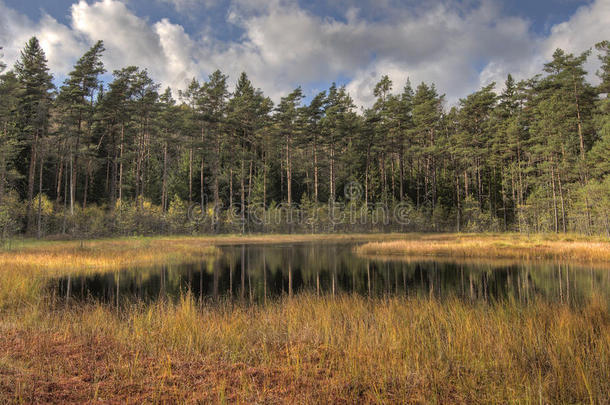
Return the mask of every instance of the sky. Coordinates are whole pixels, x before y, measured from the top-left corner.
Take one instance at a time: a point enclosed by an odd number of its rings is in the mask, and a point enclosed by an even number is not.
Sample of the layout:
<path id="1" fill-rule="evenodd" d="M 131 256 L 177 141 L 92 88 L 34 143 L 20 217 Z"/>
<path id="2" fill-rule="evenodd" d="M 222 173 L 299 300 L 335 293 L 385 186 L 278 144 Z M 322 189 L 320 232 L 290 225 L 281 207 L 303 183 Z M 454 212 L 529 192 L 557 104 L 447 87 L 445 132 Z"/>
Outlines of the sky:
<path id="1" fill-rule="evenodd" d="M 357 106 L 370 106 L 373 101 L 372 89 L 383 74 L 390 75 L 396 92 L 401 91 L 408 78 L 415 85 L 421 82 L 434 83 L 450 105 L 483 86 L 496 81 L 499 90 L 509 72 L 519 79 L 539 73 L 556 48 L 579 54 L 610 36 L 610 0 L 223 0 L 0 0 L 0 43 L 6 64 L 13 64 L 28 38 L 35 35 L 40 39 L 56 81 L 60 84 L 75 62 L 97 40 L 103 40 L 106 48 L 104 56 L 108 80 L 112 71 L 130 65 L 145 67 L 156 81 L 173 89 L 175 95 L 194 77 L 201 81 L 216 69 L 223 70 L 232 86 L 242 71 L 246 71 L 253 83 L 276 102 L 299 85 L 309 98 L 333 83 L 346 86 Z M 592 83 L 598 63 L 594 54 L 587 63 Z"/>

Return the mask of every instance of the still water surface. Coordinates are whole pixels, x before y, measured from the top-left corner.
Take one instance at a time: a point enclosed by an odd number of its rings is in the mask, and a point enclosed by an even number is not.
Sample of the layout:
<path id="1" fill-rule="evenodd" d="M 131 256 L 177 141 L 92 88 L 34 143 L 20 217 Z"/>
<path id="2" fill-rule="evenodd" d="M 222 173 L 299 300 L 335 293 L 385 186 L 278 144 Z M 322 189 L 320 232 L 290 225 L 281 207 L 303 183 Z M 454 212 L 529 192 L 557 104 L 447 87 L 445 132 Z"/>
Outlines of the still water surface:
<path id="1" fill-rule="evenodd" d="M 113 304 L 135 299 L 150 302 L 160 299 L 177 299 L 186 291 L 201 300 L 230 299 L 259 302 L 281 296 L 309 292 L 316 294 L 356 293 L 367 296 L 412 295 L 442 299 L 456 296 L 465 300 L 491 302 L 511 299 L 525 303 L 539 298 L 578 306 L 588 301 L 594 293 L 610 304 L 610 268 L 591 268 L 562 263 L 544 263 L 497 261 L 413 260 L 389 260 L 361 257 L 353 253 L 354 243 L 309 243 L 232 245 L 221 247 L 222 255 L 216 258 L 207 258 L 198 263 L 122 269 L 114 272 L 84 276 L 71 276 L 58 279 L 52 283 L 53 293 L 61 299 L 79 301 L 93 301 Z"/>

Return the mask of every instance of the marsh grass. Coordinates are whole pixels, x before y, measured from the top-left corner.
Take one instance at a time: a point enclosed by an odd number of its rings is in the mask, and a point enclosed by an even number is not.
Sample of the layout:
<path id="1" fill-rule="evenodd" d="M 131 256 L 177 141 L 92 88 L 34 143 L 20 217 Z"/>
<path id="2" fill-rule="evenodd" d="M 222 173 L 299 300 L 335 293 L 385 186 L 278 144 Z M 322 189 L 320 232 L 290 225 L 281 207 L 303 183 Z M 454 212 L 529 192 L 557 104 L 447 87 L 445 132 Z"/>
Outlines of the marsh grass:
<path id="1" fill-rule="evenodd" d="M 110 271 L 133 266 L 143 266 L 161 263 L 185 263 L 198 261 L 202 258 L 219 254 L 219 250 L 207 240 L 192 238 L 134 238 L 130 239 L 103 240 L 82 242 L 78 241 L 62 242 L 27 242 L 10 250 L 0 251 L 0 311 L 10 307 L 16 307 L 26 305 L 34 305 L 44 298 L 43 288 L 49 278 L 70 274 L 81 274 Z"/>
<path id="2" fill-rule="evenodd" d="M 370 242 L 357 247 L 356 252 L 363 255 L 376 256 L 427 256 L 461 258 L 517 259 L 524 260 L 551 260 L 574 261 L 581 263 L 593 263 L 610 262 L 610 240 L 603 238 L 586 237 L 571 235 L 537 235 L 529 236 L 514 234 L 497 234 L 481 235 L 459 234 L 447 234 L 445 235 L 421 235 L 417 237 L 407 237 L 401 240 Z"/>
<path id="3" fill-rule="evenodd" d="M 227 302 L 201 306 L 187 292 L 178 303 L 163 302 L 147 305 L 135 303 L 119 312 L 115 308 L 99 305 L 34 312 L 11 328 L 5 321 L 0 356 L 0 398 L 12 400 L 17 393 L 6 386 L 27 387 L 38 377 L 55 386 L 53 394 L 36 391 L 35 399 L 66 398 L 75 401 L 91 401 L 94 397 L 118 400 L 123 394 L 134 400 L 182 401 L 199 400 L 252 403 L 258 401 L 296 403 L 321 402 L 394 402 L 487 403 L 491 402 L 606 403 L 610 397 L 610 316 L 606 305 L 595 298 L 581 310 L 539 301 L 529 306 L 508 302 L 489 305 L 469 304 L 457 299 L 440 301 L 409 297 L 371 299 L 350 295 L 320 297 L 306 294 L 255 307 Z M 40 349 L 53 342 L 55 349 Z M 99 348 L 112 348 L 102 354 Z"/>
<path id="4" fill-rule="evenodd" d="M 177 302 L 165 300 L 147 304 L 137 301 L 123 302 L 119 307 L 98 303 L 71 305 L 48 296 L 44 289 L 46 277 L 77 272 L 112 271 L 118 266 L 195 259 L 218 252 L 213 245 L 247 241 L 238 237 L 219 238 L 163 238 L 114 240 L 87 242 L 50 242 L 22 245 L 0 255 L 0 403 L 128 402 L 331 403 L 392 403 L 396 402 L 439 403 L 608 403 L 610 390 L 610 315 L 606 300 L 595 296 L 582 308 L 536 300 L 526 305 L 508 300 L 489 304 L 466 302 L 457 298 L 389 297 L 372 299 L 353 295 L 321 296 L 302 294 L 255 305 L 229 300 L 200 303 L 186 291 Z M 400 235 L 414 243 L 466 243 L 457 254 L 478 243 L 499 244 L 499 250 L 528 242 L 517 237 L 445 235 Z M 256 243 L 308 240 L 303 236 L 253 238 Z M 573 242 L 545 237 L 534 239 L 533 245 Z M 572 243 L 603 244 L 608 242 L 580 239 Z M 399 235 L 379 236 L 392 239 Z"/>

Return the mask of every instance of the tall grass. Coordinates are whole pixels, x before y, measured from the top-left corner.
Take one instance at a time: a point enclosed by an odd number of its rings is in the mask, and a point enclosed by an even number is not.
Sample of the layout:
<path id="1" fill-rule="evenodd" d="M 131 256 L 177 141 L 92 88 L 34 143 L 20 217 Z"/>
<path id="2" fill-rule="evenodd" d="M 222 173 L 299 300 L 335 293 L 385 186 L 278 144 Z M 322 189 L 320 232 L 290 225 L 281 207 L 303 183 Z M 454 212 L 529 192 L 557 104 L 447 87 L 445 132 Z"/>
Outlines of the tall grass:
<path id="1" fill-rule="evenodd" d="M 447 234 L 445 235 L 433 235 L 397 240 L 366 243 L 356 248 L 357 253 L 365 255 L 402 256 L 448 256 L 454 258 L 470 258 L 537 259 L 574 261 L 595 263 L 604 262 L 610 262 L 610 240 L 580 237 L 535 235 L 530 237 L 519 235 L 481 235 Z"/>
<path id="2" fill-rule="evenodd" d="M 114 308 L 98 305 L 41 312 L 30 316 L 13 332 L 24 342 L 33 342 L 33 349 L 22 349 L 29 362 L 21 363 L 9 353 L 0 353 L 0 358 L 20 371 L 11 381 L 27 385 L 30 381 L 27 376 L 48 373 L 48 378 L 56 384 L 55 394 L 78 401 L 92 400 L 96 394 L 105 399 L 120 398 L 119 393 L 127 391 L 132 399 L 155 398 L 168 401 L 202 400 L 215 401 L 223 398 L 239 402 L 392 402 L 487 403 L 491 402 L 604 403 L 610 398 L 610 316 L 606 304 L 595 299 L 587 306 L 578 310 L 556 304 L 538 302 L 530 306 L 507 302 L 490 306 L 467 304 L 457 299 L 442 302 L 412 297 L 371 299 L 348 295 L 333 298 L 302 295 L 254 307 L 223 303 L 203 307 L 187 294 L 177 303 L 161 302 L 148 306 L 136 303 L 118 312 Z M 83 375 L 101 384 L 84 384 L 80 392 L 70 392 L 69 377 Z M 42 343 L 59 342 L 61 356 L 36 351 Z M 113 348 L 111 352 L 100 356 L 96 348 L 99 343 Z M 15 391 L 0 391 L 0 398 L 14 399 Z M 85 363 L 92 355 L 96 366 L 93 370 Z M 8 352 L 14 343 L 4 341 Z M 196 393 L 190 390 L 200 384 Z"/>
<path id="3" fill-rule="evenodd" d="M 187 262 L 198 261 L 204 256 L 217 255 L 220 251 L 206 240 L 181 238 L 157 238 L 155 239 L 139 239 L 107 240 L 80 242 L 58 242 L 28 243 L 9 251 L 0 251 L 0 311 L 12 306 L 32 305 L 44 298 L 43 286 L 48 278 L 69 274 L 111 271 L 132 266 L 144 266 L 160 263 Z"/>
<path id="4" fill-rule="evenodd" d="M 0 402 L 119 402 L 356 403 L 430 402 L 437 403 L 608 403 L 610 391 L 610 315 L 606 300 L 595 297 L 586 305 L 578 308 L 540 301 L 525 305 L 510 300 L 487 305 L 448 298 L 441 301 L 419 297 L 366 298 L 353 295 L 319 296 L 304 294 L 252 306 L 230 300 L 203 304 L 186 292 L 178 302 L 160 301 L 150 304 L 127 302 L 118 307 L 101 304 L 70 305 L 47 296 L 44 289 L 46 277 L 75 272 L 110 271 L 119 267 L 159 262 L 195 260 L 217 252 L 214 242 L 248 241 L 237 236 L 223 239 L 197 238 L 126 239 L 89 242 L 59 242 L 23 245 L 13 251 L 0 253 Z M 425 245 L 438 244 L 446 253 L 467 256 L 486 245 L 493 253 L 507 249 L 520 252 L 528 246 L 542 253 L 553 243 L 570 244 L 569 240 L 538 237 L 530 243 L 517 236 L 403 235 L 407 241 L 390 248 L 398 255 L 405 255 L 404 243 L 424 249 Z M 591 261 L 605 257 L 605 253 L 567 247 L 574 254 Z M 578 240 L 573 243 L 607 247 L 607 240 Z M 440 248 L 428 249 L 429 254 L 437 254 Z M 271 240 L 256 236 L 256 243 Z M 300 237 L 275 237 L 274 241 Z"/>

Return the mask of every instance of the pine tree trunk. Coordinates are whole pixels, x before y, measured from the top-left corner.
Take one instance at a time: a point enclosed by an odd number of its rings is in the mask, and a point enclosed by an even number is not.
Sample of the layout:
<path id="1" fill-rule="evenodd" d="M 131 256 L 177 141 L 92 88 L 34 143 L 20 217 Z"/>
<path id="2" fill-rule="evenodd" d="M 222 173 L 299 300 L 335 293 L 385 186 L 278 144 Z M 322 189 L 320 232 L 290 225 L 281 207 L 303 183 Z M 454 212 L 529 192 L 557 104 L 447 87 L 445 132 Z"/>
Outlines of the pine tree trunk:
<path id="1" fill-rule="evenodd" d="M 91 162 L 89 159 L 87 162 L 86 169 L 86 173 L 84 189 L 83 198 L 83 208 L 84 210 L 87 206 L 87 202 L 89 185 L 91 176 Z"/>
<path id="2" fill-rule="evenodd" d="M 577 78 L 573 77 L 574 81 L 574 94 L 576 107 L 578 131 L 581 157 L 584 163 L 585 157 L 585 149 L 583 132 L 582 127 L 582 122 L 581 118 L 580 105 L 577 89 L 576 83 L 576 79 Z"/>
<path id="3" fill-rule="evenodd" d="M 6 157 L 4 152 L 0 151 L 0 205 L 1 205 L 4 199 L 5 190 L 6 174 Z M 6 124 L 5 126 L 5 138 L 6 136 Z"/>
<path id="4" fill-rule="evenodd" d="M 200 172 L 200 191 L 201 207 L 202 213 L 203 213 L 205 209 L 204 204 L 205 204 L 204 183 L 204 164 L 203 153 L 201 157 Z"/>
<path id="5" fill-rule="evenodd" d="M 314 135 L 313 154 L 314 176 L 314 200 L 317 204 L 319 200 L 318 191 L 318 168 L 317 147 L 317 136 Z"/>
<path id="6" fill-rule="evenodd" d="M 120 149 L 119 164 L 119 177 L 118 192 L 119 198 L 118 196 L 119 201 L 122 201 L 123 179 L 123 162 L 124 140 L 124 124 L 122 124 L 121 127 Z"/>
<path id="7" fill-rule="evenodd" d="M 34 230 L 32 228 L 33 224 L 33 197 L 35 181 L 36 165 L 37 158 L 38 138 L 38 131 L 36 131 L 32 148 L 30 156 L 30 162 L 28 176 L 28 194 L 27 217 L 27 228 L 30 233 Z"/>
<path id="8" fill-rule="evenodd" d="M 203 153 L 204 133 L 204 129 L 202 126 L 201 131 L 201 141 L 202 145 L 201 152 L 200 176 L 200 190 L 201 206 L 202 214 L 205 210 L 204 205 L 205 201 L 204 188 L 204 158 Z"/>
<path id="9" fill-rule="evenodd" d="M 241 233 L 244 234 L 245 232 L 245 162 L 243 158 L 242 157 L 241 164 L 241 174 L 240 178 L 241 196 Z"/>
<path id="10" fill-rule="evenodd" d="M 6 160 L 4 155 L 1 151 L 0 154 L 0 205 L 1 205 L 4 199 L 6 176 Z"/>
<path id="11" fill-rule="evenodd" d="M 379 158 L 379 162 L 380 174 L 382 186 L 383 199 L 386 204 L 387 204 L 387 180 L 385 170 L 385 157 L 383 153 L 382 153 Z"/>
<path id="12" fill-rule="evenodd" d="M 334 203 L 335 201 L 335 194 L 334 175 L 335 177 L 334 170 L 334 145 L 335 144 L 331 143 L 330 152 L 330 163 L 329 184 L 329 188 L 330 186 L 329 193 L 330 195 L 329 202 Z"/>
<path id="13" fill-rule="evenodd" d="M 167 213 L 168 206 L 167 201 L 168 203 L 167 178 L 167 169 L 168 147 L 167 140 L 165 143 L 164 141 L 163 156 L 163 164 L 162 187 L 162 211 Z"/>
<path id="14" fill-rule="evenodd" d="M 460 230 L 461 214 L 460 191 L 460 176 L 456 174 L 456 199 L 457 205 L 456 226 L 456 230 L 459 234 Z"/>
<path id="15" fill-rule="evenodd" d="M 290 148 L 290 135 L 287 135 L 286 140 L 286 170 L 287 192 L 287 201 L 289 207 L 292 203 L 292 184 L 291 171 Z"/>
<path id="16" fill-rule="evenodd" d="M 74 168 L 75 159 L 74 154 L 71 154 L 70 157 L 70 213 L 73 217 L 74 213 L 74 202 L 75 192 L 75 180 L 76 174 Z"/>
<path id="17" fill-rule="evenodd" d="M 556 198 L 555 177 L 554 173 L 553 162 L 551 158 L 551 170 L 552 192 L 553 202 L 554 224 L 554 229 L 555 233 L 558 233 L 559 228 L 558 227 L 558 210 Z"/>
<path id="18" fill-rule="evenodd" d="M 220 210 L 220 206 L 219 183 L 219 174 L 221 163 L 221 153 L 220 136 L 216 132 L 216 159 L 214 167 L 214 200 L 215 210 Z"/>
<path id="19" fill-rule="evenodd" d="M 500 181 L 501 183 L 502 206 L 503 212 L 503 222 L 504 228 L 503 226 L 505 233 L 507 230 L 507 209 L 506 202 L 507 198 L 504 180 L 501 175 Z"/>
<path id="20" fill-rule="evenodd" d="M 189 207 L 192 203 L 192 196 L 193 176 L 193 151 L 192 146 L 189 150 Z"/>
<path id="21" fill-rule="evenodd" d="M 113 155 L 111 160 L 110 171 L 111 171 L 110 176 L 110 211 L 113 213 L 116 205 L 117 190 L 118 160 L 118 154 L 117 150 L 116 143 L 113 139 Z"/>
<path id="22" fill-rule="evenodd" d="M 43 170 L 44 158 L 41 153 L 39 172 L 38 198 L 37 222 L 37 237 L 39 240 L 42 236 L 42 194 L 43 174 Z"/>
<path id="23" fill-rule="evenodd" d="M 402 144 L 401 143 L 399 154 L 399 179 L 400 183 L 399 192 L 399 196 L 401 203 L 404 199 L 404 148 Z"/>
<path id="24" fill-rule="evenodd" d="M 64 180 L 64 190 L 63 209 L 63 213 L 62 230 L 62 234 L 66 234 L 67 222 L 67 204 L 68 200 L 67 196 L 68 192 L 68 183 L 67 178 L 65 182 Z M 65 166 L 65 172 L 69 171 L 68 170 L 68 162 L 66 159 Z"/>
<path id="25" fill-rule="evenodd" d="M 396 195 L 395 188 L 395 164 L 393 156 L 390 161 L 391 161 L 391 184 L 392 196 L 392 200 L 394 199 Z"/>
<path id="26" fill-rule="evenodd" d="M 63 177 L 64 160 L 63 155 L 60 154 L 60 159 L 58 165 L 56 179 L 57 177 L 56 186 L 56 203 L 58 206 L 61 200 L 61 193 Z"/>
<path id="27" fill-rule="evenodd" d="M 254 161 L 250 160 L 249 167 L 249 172 L 248 189 L 247 200 L 249 204 L 251 201 L 252 184 L 253 178 L 253 162 Z"/>
<path id="28" fill-rule="evenodd" d="M 369 158 L 367 153 L 367 160 L 365 164 L 365 174 L 364 183 L 365 181 L 364 188 L 364 204 L 366 205 L 368 204 L 369 196 Z"/>
<path id="29" fill-rule="evenodd" d="M 229 207 L 232 207 L 233 205 L 233 171 L 231 167 L 229 171 L 230 172 L 229 181 Z"/>
<path id="30" fill-rule="evenodd" d="M 267 191 L 267 157 L 266 153 L 263 152 L 263 209 L 266 209 Z"/>
<path id="31" fill-rule="evenodd" d="M 566 215 L 564 203 L 563 189 L 562 185 L 560 169 L 558 167 L 557 170 L 557 176 L 559 193 L 562 218 L 562 229 L 563 233 L 567 233 Z"/>

